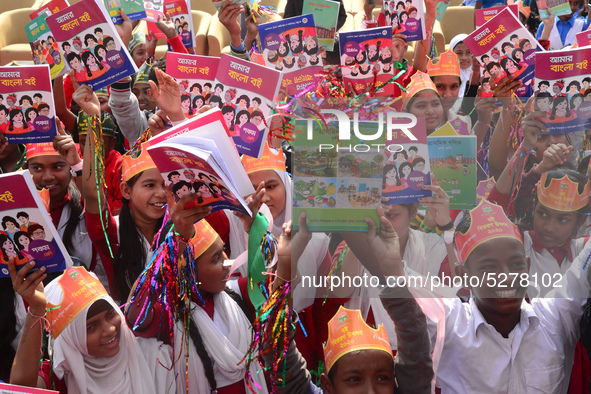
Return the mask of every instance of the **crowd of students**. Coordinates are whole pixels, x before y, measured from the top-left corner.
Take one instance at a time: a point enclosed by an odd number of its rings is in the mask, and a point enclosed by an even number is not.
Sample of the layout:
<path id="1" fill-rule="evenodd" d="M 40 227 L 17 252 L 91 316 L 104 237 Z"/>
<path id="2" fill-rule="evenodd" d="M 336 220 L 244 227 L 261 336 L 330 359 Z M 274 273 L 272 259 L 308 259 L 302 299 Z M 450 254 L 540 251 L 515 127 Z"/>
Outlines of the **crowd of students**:
<path id="1" fill-rule="evenodd" d="M 202 207 L 187 208 L 187 203 L 200 196 L 188 189 L 175 198 L 145 148 L 145 140 L 212 108 L 190 99 L 188 111 L 181 102 L 193 92 L 166 74 L 166 59 L 153 59 L 156 41 L 133 31 L 134 25 L 125 15 L 117 29 L 140 71 L 96 92 L 72 73 L 52 81 L 59 133 L 50 144 L 11 145 L 1 136 L 0 170 L 3 174 L 28 168 L 37 188 L 49 190 L 49 215 L 75 265 L 55 274 L 35 269 L 35 261 L 18 264 L 39 225 L 22 216 L 23 227 L 10 218 L 3 218 L 0 245 L 16 243 L 13 249 L 2 247 L 1 263 L 8 266 L 11 278 L 0 279 L 0 381 L 72 393 L 271 393 L 581 393 L 590 392 L 591 364 L 586 350 L 591 344 L 591 305 L 589 299 L 590 157 L 581 155 L 585 133 L 551 134 L 539 119 L 547 116 L 513 95 L 523 84 L 511 73 L 498 80 L 481 77 L 478 63 L 459 35 L 450 40 L 451 57 L 432 59 L 432 36 L 438 0 L 425 0 L 426 39 L 415 44 L 412 66 L 406 59 L 406 36 L 395 32 L 391 50 L 398 72 L 393 96 L 406 98 L 403 106 L 395 108 L 425 119 L 427 136 L 456 116 L 466 121 L 479 146 L 479 161 L 496 183 L 489 196 L 470 211 L 450 210 L 450 198 L 434 179 L 426 189 L 433 193 L 419 203 L 379 206 L 379 224 L 368 218 L 368 233 L 308 233 L 305 213 L 298 217 L 299 231 L 292 233 L 291 143 L 274 132 L 286 118 L 275 116 L 264 158 L 241 157 L 255 193 L 247 199 L 253 217 Z M 262 319 L 250 298 L 249 267 L 245 263 L 229 274 L 235 259 L 266 239 L 266 227 L 275 238 L 277 263 L 269 267 L 268 298 L 289 287 L 295 295 L 289 306 L 296 312 L 276 342 L 263 343 L 254 363 L 243 362 L 253 337 L 253 322 Z M 575 34 L 589 28 L 588 5 L 579 0 L 570 0 L 571 15 L 539 19 L 535 1 L 519 3 L 520 19 L 543 48 L 557 50 L 571 46 Z M 247 59 L 257 49 L 256 24 L 261 15 L 229 2 L 220 7 L 219 18 L 230 34 L 232 55 Z M 144 280 L 156 261 L 184 268 L 199 291 L 174 299 L 149 292 L 154 283 Z M 370 276 L 383 286 L 304 289 L 301 276 Z M 464 278 L 464 288 L 427 289 L 400 284 L 400 277 Z M 187 53 L 170 17 L 157 22 L 173 51 Z M 323 54 L 327 83 L 338 85 L 339 46 Z M 365 27 L 384 26 L 385 19 L 372 17 L 377 1 L 364 0 Z M 303 1 L 287 0 L 285 18 L 301 14 Z M 337 27 L 346 23 L 343 1 Z M 495 3 L 476 1 L 476 9 Z M 156 275 L 158 281 L 176 280 Z"/>

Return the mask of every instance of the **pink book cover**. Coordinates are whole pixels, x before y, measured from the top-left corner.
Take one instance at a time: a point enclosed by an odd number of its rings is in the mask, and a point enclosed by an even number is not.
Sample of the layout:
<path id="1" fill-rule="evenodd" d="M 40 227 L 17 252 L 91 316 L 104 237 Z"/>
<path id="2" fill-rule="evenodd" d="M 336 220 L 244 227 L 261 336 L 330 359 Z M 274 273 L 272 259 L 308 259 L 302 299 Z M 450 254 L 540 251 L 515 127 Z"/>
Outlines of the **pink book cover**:
<path id="1" fill-rule="evenodd" d="M 534 75 L 536 53 L 544 51 L 537 41 L 521 23 L 511 10 L 506 8 L 468 36 L 464 42 L 479 62 L 481 66 L 483 77 L 489 77 L 497 82 L 509 75 L 513 75 L 519 80 L 523 80 L 523 86 L 516 91 L 517 97 L 531 96 L 531 81 Z"/>
<path id="2" fill-rule="evenodd" d="M 181 105 L 187 117 L 191 117 L 204 105 L 210 105 L 221 109 L 221 97 L 213 95 L 214 91 L 215 75 L 221 59 L 217 57 L 202 56 L 169 52 L 167 55 L 167 73 L 177 81 L 181 90 Z"/>
<path id="3" fill-rule="evenodd" d="M 591 30 L 587 30 L 576 34 L 576 42 L 578 43 L 579 47 L 582 47 L 591 45 Z"/>
<path id="4" fill-rule="evenodd" d="M 475 25 L 477 28 L 483 25 L 495 16 L 502 11 L 507 8 L 512 11 L 515 16 L 519 18 L 519 10 L 517 4 L 510 5 L 497 7 L 493 7 L 484 9 L 475 9 Z"/>
<path id="5" fill-rule="evenodd" d="M 67 0 L 52 0 L 47 3 L 40 8 L 29 15 L 32 21 L 33 20 L 43 13 L 49 15 L 54 14 L 70 6 Z"/>
<path id="6" fill-rule="evenodd" d="M 184 0 L 165 0 L 163 4 L 162 11 L 158 11 L 154 9 L 150 10 L 146 9 L 148 29 L 148 32 L 152 32 L 157 39 L 166 39 L 166 36 L 156 27 L 155 22 L 157 22 L 158 15 L 163 16 L 167 14 L 171 16 L 178 34 L 185 48 L 192 48 L 194 45 L 194 32 L 191 15 L 190 4 Z"/>
<path id="7" fill-rule="evenodd" d="M 281 85 L 282 76 L 280 72 L 269 68 L 228 55 L 222 54 L 216 77 L 213 94 L 219 96 L 222 101 L 221 107 L 222 115 L 239 153 L 259 158 L 262 153 L 269 129 L 270 119 L 268 119 L 274 106 L 274 101 Z"/>
<path id="8" fill-rule="evenodd" d="M 49 390 L 27 387 L 14 385 L 2 383 L 0 383 L 0 392 L 3 394 L 58 394 L 58 391 Z"/>

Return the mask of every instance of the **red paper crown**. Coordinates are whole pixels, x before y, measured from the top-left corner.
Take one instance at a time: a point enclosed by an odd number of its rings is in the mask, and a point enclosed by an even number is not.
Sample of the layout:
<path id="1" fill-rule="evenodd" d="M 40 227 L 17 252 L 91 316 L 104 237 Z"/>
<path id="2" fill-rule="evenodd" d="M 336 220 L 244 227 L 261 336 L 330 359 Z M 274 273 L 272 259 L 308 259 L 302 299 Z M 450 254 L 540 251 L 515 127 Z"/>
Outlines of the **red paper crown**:
<path id="1" fill-rule="evenodd" d="M 560 80 L 556 82 L 555 81 L 554 86 L 559 86 L 561 90 L 564 88 L 564 81 L 562 80 Z"/>
<path id="2" fill-rule="evenodd" d="M 193 257 L 196 259 L 204 253 L 214 242 L 218 236 L 218 234 L 205 219 L 203 219 L 194 224 L 195 231 L 195 235 L 191 238 L 189 242 L 189 246 L 193 253 Z"/>
<path id="3" fill-rule="evenodd" d="M 263 155 L 259 158 L 254 158 L 244 154 L 241 159 L 247 174 L 249 174 L 257 171 L 268 170 L 276 170 L 284 172 L 286 171 L 285 161 L 282 150 L 272 150 L 267 143 L 264 148 Z"/>
<path id="4" fill-rule="evenodd" d="M 144 171 L 152 168 L 156 168 L 155 164 L 148 153 L 147 149 L 150 143 L 143 143 L 140 147 L 140 154 L 135 158 L 131 156 L 135 152 L 137 155 L 137 151 L 133 152 L 132 154 L 132 150 L 122 157 L 122 178 L 123 182 L 127 182 L 128 180 L 132 178 L 136 175 Z"/>
<path id="5" fill-rule="evenodd" d="M 11 94 L 7 96 L 7 100 L 10 99 L 15 102 L 17 101 L 16 95 L 12 94 Z"/>
<path id="6" fill-rule="evenodd" d="M 438 62 L 434 64 L 432 60 L 433 59 L 429 60 L 427 67 L 427 73 L 430 77 L 446 75 L 460 76 L 460 68 L 457 56 L 450 48 L 448 50 L 440 55 Z"/>
<path id="7" fill-rule="evenodd" d="M 523 240 L 518 228 L 508 219 L 501 206 L 497 205 L 485 200 L 481 200 L 479 204 L 468 213 L 471 218 L 471 223 L 469 229 L 464 233 L 456 232 L 454 242 L 456 255 L 459 262 L 464 264 L 474 249 L 483 243 L 493 239 L 502 238 L 509 238 L 519 240 L 523 245 Z"/>
<path id="8" fill-rule="evenodd" d="M 437 93 L 437 90 L 434 84 L 430 78 L 427 74 L 420 71 L 417 71 L 411 78 L 409 85 L 406 87 L 406 91 L 402 93 L 402 97 L 409 98 L 413 97 L 420 92 L 424 90 L 431 90 Z"/>
<path id="9" fill-rule="evenodd" d="M 328 324 L 328 339 L 324 346 L 324 353 L 326 365 L 326 371 L 329 372 L 333 365 L 344 355 L 355 351 L 364 350 L 382 350 L 392 355 L 391 347 L 384 326 L 380 325 L 378 329 L 374 329 L 367 325 L 362 316 L 360 310 L 351 310 L 340 306 L 337 312 Z"/>
<path id="10" fill-rule="evenodd" d="M 52 142 L 48 142 L 44 143 L 34 143 L 26 144 L 26 159 L 29 160 L 34 157 L 41 156 L 56 155 L 60 155 L 56 150 L 55 152 Z"/>
<path id="11" fill-rule="evenodd" d="M 537 193 L 538 201 L 546 207 L 560 211 L 565 211 L 569 212 L 576 211 L 588 205 L 590 192 L 590 185 L 587 180 L 583 192 L 579 194 L 578 190 L 579 184 L 570 180 L 566 174 L 560 179 L 555 178 L 551 179 L 550 183 L 546 186 L 548 173 L 544 173 L 537 184 Z"/>

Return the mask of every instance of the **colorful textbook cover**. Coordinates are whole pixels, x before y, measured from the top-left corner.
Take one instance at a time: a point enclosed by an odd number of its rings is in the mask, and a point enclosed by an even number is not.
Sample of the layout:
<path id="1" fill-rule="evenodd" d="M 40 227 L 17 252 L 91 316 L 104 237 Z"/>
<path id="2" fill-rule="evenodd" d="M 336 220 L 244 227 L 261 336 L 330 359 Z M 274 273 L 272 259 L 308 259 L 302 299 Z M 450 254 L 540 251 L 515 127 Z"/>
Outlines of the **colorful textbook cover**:
<path id="1" fill-rule="evenodd" d="M 576 34 L 576 43 L 577 41 L 579 47 L 583 47 L 591 45 L 591 30 L 587 30 Z"/>
<path id="2" fill-rule="evenodd" d="M 505 9 L 511 10 L 516 17 L 519 17 L 519 6 L 516 4 L 511 4 L 511 5 L 495 7 L 479 9 L 475 9 L 475 25 L 477 29 L 482 26 L 491 19 L 499 13 Z"/>
<path id="3" fill-rule="evenodd" d="M 137 68 L 128 52 L 126 45 L 123 45 L 115 28 L 104 8 L 91 0 L 83 0 L 46 18 L 47 23 L 58 44 L 60 52 L 65 59 L 68 66 L 75 71 L 75 76 L 78 83 L 85 83 L 91 86 L 95 91 L 112 83 L 137 72 Z"/>
<path id="4" fill-rule="evenodd" d="M 158 39 L 166 39 L 166 36 L 157 27 L 155 23 L 158 19 L 158 14 L 164 18 L 166 14 L 170 15 L 175 24 L 175 28 L 184 46 L 188 49 L 194 47 L 194 31 L 192 19 L 190 0 L 164 0 L 163 6 L 161 11 L 157 11 L 156 9 L 151 9 L 146 19 L 148 20 L 148 32 L 153 34 Z M 169 51 L 172 51 L 170 45 L 169 46 Z"/>
<path id="5" fill-rule="evenodd" d="M 471 209 L 476 205 L 477 197 L 477 189 L 479 185 L 477 181 L 478 169 L 477 161 L 476 136 L 463 136 L 457 135 L 452 126 L 447 124 L 427 138 L 429 157 L 432 171 L 440 186 L 450 196 L 450 209 Z M 441 131 L 446 128 L 450 130 L 447 134 Z M 486 190 L 486 185 L 481 186 Z"/>
<path id="6" fill-rule="evenodd" d="M 333 51 L 335 35 L 337 28 L 339 11 L 341 3 L 339 1 L 327 0 L 304 0 L 302 15 L 313 14 L 316 27 L 317 35 L 319 44 L 324 47 L 328 51 Z"/>
<path id="7" fill-rule="evenodd" d="M 70 6 L 67 0 L 52 0 L 47 3 L 29 15 L 32 21 L 41 15 L 51 15 Z"/>
<path id="8" fill-rule="evenodd" d="M 569 1 L 567 0 L 536 0 L 540 18 L 549 18 L 550 16 L 548 9 L 552 11 L 555 16 L 559 16 L 571 14 L 572 12 Z"/>
<path id="9" fill-rule="evenodd" d="M 220 57 L 201 56 L 172 52 L 167 53 L 167 74 L 173 77 L 179 84 L 181 91 L 181 105 L 186 116 L 191 117 L 204 105 L 210 105 L 221 109 L 222 102 L 222 98 L 214 93 L 215 74 L 219 67 Z"/>
<path id="10" fill-rule="evenodd" d="M 345 89 L 349 94 L 351 85 L 356 92 L 363 92 L 369 86 L 373 86 L 374 80 L 377 89 L 375 93 L 379 96 L 389 96 L 393 94 L 394 84 L 384 85 L 394 77 L 392 47 L 392 27 L 388 26 L 371 29 L 339 33 L 341 64 Z"/>
<path id="11" fill-rule="evenodd" d="M 58 394 L 58 391 L 41 389 L 29 387 L 13 385 L 10 384 L 0 383 L 0 392 L 3 394 Z"/>
<path id="12" fill-rule="evenodd" d="M 36 264 L 33 271 L 45 266 L 48 273 L 62 271 L 71 266 L 72 262 L 69 256 L 36 188 L 29 171 L 0 175 L 0 214 L 6 223 L 5 231 L 0 231 L 0 277 L 10 277 L 7 262 L 13 256 L 18 270 L 29 261 L 35 260 Z"/>
<path id="13" fill-rule="evenodd" d="M 6 138 L 10 144 L 52 142 L 57 132 L 55 117 L 55 112 L 49 66 L 45 65 L 35 65 L 37 66 L 0 67 L 0 96 L 0 131 Z"/>
<path id="14" fill-rule="evenodd" d="M 591 129 L 591 102 L 583 96 L 590 87 L 591 83 L 591 46 L 573 49 L 540 53 L 536 56 L 535 87 L 535 108 L 547 114 L 545 118 L 541 119 L 546 125 L 552 134 L 561 134 Z"/>
<path id="15" fill-rule="evenodd" d="M 143 0 L 103 0 L 108 13 L 111 19 L 114 24 L 119 24 L 124 21 L 120 15 L 121 8 L 129 18 L 131 20 L 135 20 L 142 19 L 146 18 L 146 13 L 144 4 Z"/>
<path id="16" fill-rule="evenodd" d="M 221 112 L 224 118 L 227 129 L 234 141 L 239 153 L 259 158 L 264 148 L 269 130 L 267 119 L 271 114 L 275 97 L 277 96 L 281 85 L 281 72 L 222 53 L 215 81 L 213 94 L 221 99 Z"/>
<path id="17" fill-rule="evenodd" d="M 66 73 L 68 69 L 64 58 L 59 50 L 59 46 L 48 26 L 46 22 L 47 14 L 43 13 L 33 20 L 25 25 L 26 32 L 31 49 L 34 64 L 46 64 L 50 67 L 51 79 L 55 78 Z"/>
<path id="18" fill-rule="evenodd" d="M 313 84 L 316 79 L 315 75 L 323 72 L 323 61 L 319 49 L 319 45 L 313 14 L 309 14 L 262 24 L 258 26 L 264 57 L 267 67 L 281 71 L 283 75 L 282 87 L 287 89 L 288 95 L 295 95 Z"/>
<path id="19" fill-rule="evenodd" d="M 534 76 L 536 51 L 542 53 L 543 49 L 517 18 L 510 9 L 505 9 L 473 32 L 463 41 L 480 63 L 483 76 L 493 78 L 498 82 L 503 78 L 509 75 L 515 75 L 516 79 L 523 81 L 523 86 L 516 91 L 517 96 L 524 97 L 531 95 L 531 81 Z"/>
<path id="20" fill-rule="evenodd" d="M 384 0 L 381 13 L 384 14 L 386 26 L 392 26 L 393 34 L 401 33 L 407 36 L 407 42 L 423 40 L 426 36 L 425 25 L 425 18 L 423 4 L 423 0 L 407 0 L 404 2 L 400 0 Z M 442 15 L 445 10 L 443 10 Z"/>

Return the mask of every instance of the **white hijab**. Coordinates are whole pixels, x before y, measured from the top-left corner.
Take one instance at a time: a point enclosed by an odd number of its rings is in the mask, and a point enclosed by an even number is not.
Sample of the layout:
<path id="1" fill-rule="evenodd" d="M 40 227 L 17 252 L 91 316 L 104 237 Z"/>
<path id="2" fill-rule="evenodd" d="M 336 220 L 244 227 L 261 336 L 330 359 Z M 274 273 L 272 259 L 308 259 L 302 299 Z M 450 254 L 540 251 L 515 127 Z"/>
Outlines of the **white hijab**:
<path id="1" fill-rule="evenodd" d="M 464 69 L 460 67 L 460 72 L 461 84 L 459 92 L 457 97 L 463 97 L 467 92 L 467 86 L 469 86 L 469 82 L 471 78 L 472 72 L 472 64 L 468 68 Z M 452 51 L 455 49 L 456 45 L 465 40 L 469 36 L 466 34 L 459 34 L 452 39 L 449 46 Z M 457 100 L 460 101 L 462 100 Z"/>
<path id="2" fill-rule="evenodd" d="M 240 363 L 247 352 L 251 339 L 250 323 L 236 302 L 229 297 L 225 291 L 213 296 L 214 306 L 214 319 L 212 320 L 204 309 L 192 302 L 191 317 L 196 324 L 206 349 L 212 361 L 217 388 L 228 386 L 244 379 L 246 368 L 245 362 Z M 197 353 L 192 338 L 189 342 L 188 375 L 189 389 L 191 393 L 208 394 L 212 392 L 200 358 Z M 265 376 L 259 363 L 255 361 L 251 364 L 250 372 L 256 384 L 250 383 L 256 393 L 268 393 L 265 381 Z M 185 362 L 176 362 L 174 369 L 177 376 L 176 387 L 178 393 L 186 393 L 187 371 Z M 185 360 L 184 356 L 186 353 L 185 342 L 182 337 L 184 329 L 182 322 L 178 322 L 175 330 L 175 355 L 181 355 L 180 360 Z M 245 382 L 246 392 L 250 392 L 247 387 Z"/>
<path id="3" fill-rule="evenodd" d="M 86 318 L 90 305 L 77 315 L 74 319 L 53 342 L 53 369 L 57 377 L 66 379 L 69 394 L 111 393 L 156 394 L 169 392 L 174 382 L 174 375 L 165 368 L 172 366 L 171 348 L 154 339 L 138 341 L 126 323 L 125 318 L 111 297 L 105 296 L 101 298 L 109 303 L 121 317 L 120 340 L 120 352 L 112 358 L 99 358 L 88 355 Z M 59 304 L 63 297 L 62 287 L 55 280 L 46 287 L 47 300 L 55 305 Z"/>

